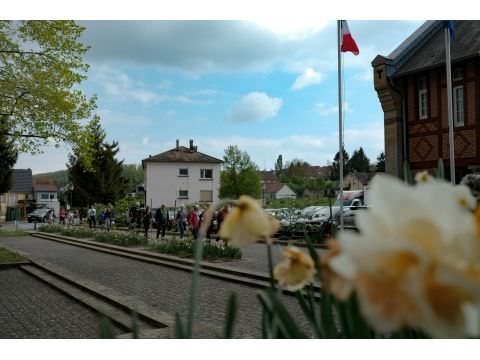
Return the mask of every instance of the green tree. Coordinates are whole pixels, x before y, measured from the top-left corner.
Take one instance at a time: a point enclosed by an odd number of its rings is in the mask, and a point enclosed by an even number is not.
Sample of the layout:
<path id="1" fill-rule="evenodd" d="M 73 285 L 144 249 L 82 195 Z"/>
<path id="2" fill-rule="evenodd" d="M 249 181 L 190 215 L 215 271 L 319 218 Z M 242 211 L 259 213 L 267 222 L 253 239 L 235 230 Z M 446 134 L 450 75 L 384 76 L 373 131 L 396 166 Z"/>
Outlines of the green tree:
<path id="1" fill-rule="evenodd" d="M 282 173 L 283 169 L 283 158 L 281 154 L 280 154 L 277 159 L 275 166 L 275 172 L 278 178 Z"/>
<path id="2" fill-rule="evenodd" d="M 82 160 L 82 153 L 75 152 L 69 156 L 68 174 L 70 182 L 74 185 L 73 198 L 73 203 L 78 206 L 87 206 L 94 203 L 113 204 L 124 195 L 127 187 L 127 181 L 122 175 L 123 170 L 122 167 L 123 161 L 118 161 L 115 157 L 119 150 L 118 143 L 114 142 L 110 144 L 106 142 L 106 135 L 99 123 L 98 119 L 90 121 L 90 129 L 92 140 L 92 151 L 95 155 L 91 162 L 91 168 L 87 168 Z"/>
<path id="3" fill-rule="evenodd" d="M 77 86 L 85 79 L 88 65 L 83 62 L 83 56 L 88 49 L 80 40 L 84 28 L 73 21 L 9 21 L 1 20 L 0 28 L 0 134 L 7 136 L 15 151 L 35 153 L 41 152 L 41 146 L 53 142 L 58 146 L 62 141 L 72 145 L 81 156 L 87 167 L 93 155 L 90 151 L 88 130 L 80 121 L 90 118 L 95 107 L 96 97 L 87 98 Z"/>
<path id="4" fill-rule="evenodd" d="M 122 167 L 122 175 L 127 181 L 127 190 L 130 192 L 134 190 L 137 186 L 143 184 L 144 182 L 144 175 L 143 171 L 142 166 L 141 164 L 137 165 L 133 164 L 123 164 Z"/>
<path id="5" fill-rule="evenodd" d="M 354 151 L 348 163 L 349 170 L 353 170 L 357 172 L 368 172 L 370 167 L 370 161 L 366 155 L 362 147 L 358 148 L 360 149 Z"/>
<path id="6" fill-rule="evenodd" d="M 340 176 L 339 175 L 340 167 L 339 169 L 340 159 L 340 152 L 337 152 L 332 163 L 330 167 L 330 179 L 336 181 L 334 180 L 339 180 Z M 343 175 L 345 176 L 350 173 L 349 162 L 349 155 L 345 149 L 343 149 Z"/>
<path id="7" fill-rule="evenodd" d="M 12 186 L 12 170 L 17 160 L 18 153 L 14 149 L 10 141 L 8 141 L 6 136 L 0 134 L 0 194 L 8 192 Z"/>
<path id="8" fill-rule="evenodd" d="M 295 177 L 304 177 L 308 175 L 308 169 L 310 168 L 310 164 L 307 162 L 300 159 L 294 159 L 286 163 L 286 169 L 285 171 L 288 177 L 292 178 Z"/>
<path id="9" fill-rule="evenodd" d="M 220 198 L 237 198 L 242 195 L 248 195 L 254 198 L 260 198 L 262 189 L 261 180 L 258 167 L 250 158 L 247 152 L 241 150 L 235 145 L 230 145 L 225 151 L 223 168 L 221 172 L 221 177 Z"/>
<path id="10" fill-rule="evenodd" d="M 377 172 L 385 172 L 385 153 L 382 151 L 377 158 L 376 171 Z"/>

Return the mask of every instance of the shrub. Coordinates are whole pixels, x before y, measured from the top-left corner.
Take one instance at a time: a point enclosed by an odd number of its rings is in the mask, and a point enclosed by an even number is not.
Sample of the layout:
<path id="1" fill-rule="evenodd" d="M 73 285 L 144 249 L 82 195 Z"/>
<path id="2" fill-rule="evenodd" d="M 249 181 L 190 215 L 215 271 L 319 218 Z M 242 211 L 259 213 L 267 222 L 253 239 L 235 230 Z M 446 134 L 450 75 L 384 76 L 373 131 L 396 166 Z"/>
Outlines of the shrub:
<path id="1" fill-rule="evenodd" d="M 149 248 L 153 251 L 161 253 L 174 255 L 182 257 L 194 257 L 196 243 L 192 240 L 168 240 L 165 242 L 153 245 Z M 241 249 L 232 246 L 224 245 L 222 241 L 206 243 L 205 242 L 202 259 L 210 261 L 220 259 L 240 259 L 242 255 Z"/>

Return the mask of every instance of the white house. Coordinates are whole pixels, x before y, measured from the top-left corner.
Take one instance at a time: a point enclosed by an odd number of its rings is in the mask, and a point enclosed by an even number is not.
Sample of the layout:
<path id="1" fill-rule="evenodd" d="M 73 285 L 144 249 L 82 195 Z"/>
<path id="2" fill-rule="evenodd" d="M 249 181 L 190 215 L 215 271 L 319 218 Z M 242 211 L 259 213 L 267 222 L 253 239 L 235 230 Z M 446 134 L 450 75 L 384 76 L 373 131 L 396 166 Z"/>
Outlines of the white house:
<path id="1" fill-rule="evenodd" d="M 277 181 L 273 181 L 269 182 L 264 182 L 264 193 L 266 199 L 294 199 L 296 198 L 296 193 L 286 184 L 281 183 Z"/>
<path id="2" fill-rule="evenodd" d="M 60 210 L 60 204 L 58 198 L 58 193 L 57 188 L 52 178 L 44 177 L 46 178 L 34 178 L 33 181 L 34 196 L 36 201 L 37 207 L 45 207 L 53 209 L 55 214 L 57 217 Z"/>
<path id="3" fill-rule="evenodd" d="M 172 149 L 154 156 L 150 156 L 142 161 L 142 165 L 144 170 L 145 186 L 145 197 L 146 205 L 157 209 L 162 203 L 169 207 L 175 207 L 185 204 L 190 204 L 202 202 L 210 203 L 217 200 L 219 196 L 220 180 L 220 169 L 223 161 L 197 151 L 197 147 L 193 145 L 193 140 L 190 140 L 190 147 L 179 146 L 179 140 L 177 140 L 176 147 Z"/>

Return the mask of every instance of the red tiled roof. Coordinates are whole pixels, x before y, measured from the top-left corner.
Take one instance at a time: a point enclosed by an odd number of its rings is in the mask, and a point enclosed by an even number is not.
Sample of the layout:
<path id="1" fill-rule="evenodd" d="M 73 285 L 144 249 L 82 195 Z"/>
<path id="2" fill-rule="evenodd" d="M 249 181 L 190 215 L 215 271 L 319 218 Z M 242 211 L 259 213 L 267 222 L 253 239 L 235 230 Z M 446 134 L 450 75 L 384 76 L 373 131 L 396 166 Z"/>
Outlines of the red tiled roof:
<path id="1" fill-rule="evenodd" d="M 34 180 L 33 178 L 33 183 L 34 191 L 37 192 L 56 192 L 57 188 L 52 178 L 35 178 Z"/>

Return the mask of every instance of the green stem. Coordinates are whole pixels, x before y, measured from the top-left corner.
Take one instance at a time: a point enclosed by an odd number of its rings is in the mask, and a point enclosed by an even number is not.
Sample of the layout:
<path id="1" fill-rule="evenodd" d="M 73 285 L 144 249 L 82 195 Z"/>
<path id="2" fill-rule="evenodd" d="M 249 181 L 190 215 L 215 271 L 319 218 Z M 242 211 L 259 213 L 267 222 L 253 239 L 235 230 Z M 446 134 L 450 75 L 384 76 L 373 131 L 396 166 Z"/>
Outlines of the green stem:
<path id="1" fill-rule="evenodd" d="M 203 234 L 200 234 L 199 238 L 198 238 L 196 243 L 195 258 L 194 271 L 192 277 L 192 282 L 190 294 L 189 312 L 188 314 L 186 334 L 186 338 L 192 338 L 193 332 L 193 328 L 194 316 L 196 304 L 196 295 L 199 275 L 200 267 L 200 262 L 202 258 L 203 248 Z"/>
<path id="2" fill-rule="evenodd" d="M 268 241 L 267 243 L 267 247 L 268 261 L 270 280 L 270 284 L 272 289 L 275 289 L 275 284 L 273 272 L 273 263 L 272 254 L 271 245 Z"/>

